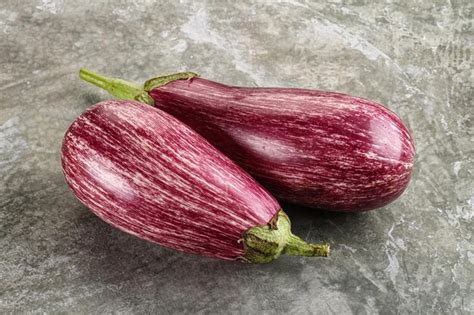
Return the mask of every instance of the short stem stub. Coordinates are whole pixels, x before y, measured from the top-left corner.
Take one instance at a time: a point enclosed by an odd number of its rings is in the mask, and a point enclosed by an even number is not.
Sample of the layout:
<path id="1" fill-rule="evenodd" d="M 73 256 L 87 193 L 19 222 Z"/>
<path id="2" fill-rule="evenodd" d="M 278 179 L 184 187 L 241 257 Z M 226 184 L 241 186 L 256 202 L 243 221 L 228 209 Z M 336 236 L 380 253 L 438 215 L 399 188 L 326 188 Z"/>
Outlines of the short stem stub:
<path id="1" fill-rule="evenodd" d="M 243 258 L 247 261 L 254 263 L 267 263 L 277 258 L 283 254 L 294 256 L 321 256 L 325 257 L 329 255 L 329 244 L 310 244 L 291 233 L 291 224 L 287 215 L 281 209 L 277 214 L 268 224 L 251 228 L 244 233 L 243 238 L 243 242 L 245 250 L 245 254 Z"/>
<path id="2" fill-rule="evenodd" d="M 287 255 L 294 256 L 318 256 L 325 257 L 329 256 L 330 250 L 330 245 L 326 243 L 327 244 L 310 244 L 306 242 L 297 236 L 293 234 L 291 234 L 288 241 L 283 253 Z"/>

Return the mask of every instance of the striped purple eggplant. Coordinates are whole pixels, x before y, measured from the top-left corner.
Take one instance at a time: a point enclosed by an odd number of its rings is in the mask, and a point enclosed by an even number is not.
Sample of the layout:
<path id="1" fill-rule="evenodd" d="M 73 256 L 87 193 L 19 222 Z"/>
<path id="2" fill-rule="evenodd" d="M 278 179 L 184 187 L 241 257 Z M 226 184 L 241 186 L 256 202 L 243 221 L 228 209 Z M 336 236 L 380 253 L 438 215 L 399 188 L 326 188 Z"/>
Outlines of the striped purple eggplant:
<path id="1" fill-rule="evenodd" d="M 96 85 L 123 99 L 136 99 L 155 106 L 178 118 L 203 136 L 247 171 L 279 199 L 312 207 L 337 211 L 364 211 L 384 206 L 400 196 L 410 181 L 414 160 L 415 150 L 411 135 L 398 116 L 380 104 L 360 98 L 338 93 L 313 90 L 288 88 L 248 88 L 228 86 L 200 78 L 193 73 L 181 73 L 151 79 L 143 85 L 137 85 L 121 80 L 101 76 L 83 68 L 80 74 L 83 79 Z"/>
<path id="2" fill-rule="evenodd" d="M 65 135 L 62 147 L 62 165 L 67 184 L 79 200 L 105 221 L 126 232 L 176 250 L 229 260 L 241 259 L 256 263 L 270 262 L 281 254 L 309 256 L 328 256 L 329 245 L 310 245 L 291 233 L 290 222 L 276 200 L 250 176 L 198 134 L 170 115 L 156 108 L 134 101 L 105 101 L 94 106 L 78 117 L 72 124 Z"/>

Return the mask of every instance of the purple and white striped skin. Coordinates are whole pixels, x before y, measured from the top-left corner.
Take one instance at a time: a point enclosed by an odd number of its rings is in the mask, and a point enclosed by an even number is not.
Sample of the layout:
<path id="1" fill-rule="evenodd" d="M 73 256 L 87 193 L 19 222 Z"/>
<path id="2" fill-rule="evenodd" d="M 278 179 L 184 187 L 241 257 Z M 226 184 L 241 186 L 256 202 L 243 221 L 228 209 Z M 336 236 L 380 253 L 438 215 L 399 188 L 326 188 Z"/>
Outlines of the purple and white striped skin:
<path id="1" fill-rule="evenodd" d="M 167 113 L 136 101 L 105 101 L 94 106 L 78 117 L 69 128 L 64 138 L 62 149 L 62 163 L 66 181 L 78 199 L 103 220 L 124 231 L 150 241 L 181 251 L 229 260 L 249 257 L 244 247 L 250 244 L 242 239 L 249 229 L 273 223 L 281 208 L 276 200 L 249 175 L 195 132 Z M 281 244 L 279 251 L 266 256 L 264 261 L 249 259 L 253 262 L 268 262 L 277 257 L 288 242 L 289 233 Z M 296 247 L 309 247 L 307 243 L 301 242 Z M 313 252 L 305 255 L 317 255 L 312 247 Z M 287 223 L 277 219 L 276 223 Z"/>
<path id="2" fill-rule="evenodd" d="M 103 220 L 133 235 L 177 250 L 225 259 L 235 259 L 244 255 L 243 245 L 238 243 L 243 232 L 254 226 L 267 224 L 280 209 L 278 202 L 247 174 L 193 131 L 171 116 L 152 107 L 133 101 L 106 101 L 96 105 L 77 118 L 66 133 L 62 149 L 62 163 L 67 183 L 79 199 Z"/>
<path id="3" fill-rule="evenodd" d="M 377 103 L 343 94 L 312 90 L 273 88 L 252 88 L 230 87 L 200 78 L 188 80 L 177 80 L 153 89 L 149 92 L 157 107 L 173 115 L 198 132 L 246 170 L 271 192 L 282 200 L 325 209 L 347 211 L 367 210 L 383 206 L 400 196 L 409 183 L 414 160 L 414 145 L 408 130 L 395 114 Z"/>
<path id="4" fill-rule="evenodd" d="M 197 77 L 191 73 L 185 73 L 189 79 L 166 79 L 173 76 L 156 78 L 146 82 L 142 88 L 148 95 L 135 94 L 135 98 L 148 102 L 178 118 L 199 133 L 248 172 L 279 199 L 320 209 L 339 211 L 362 211 L 382 207 L 400 196 L 409 183 L 414 162 L 415 148 L 410 134 L 398 116 L 380 104 L 360 98 L 338 93 L 304 89 L 286 88 L 249 88 L 228 86 Z M 121 95 L 108 86 L 97 84 L 97 80 L 91 80 L 81 71 L 81 77 L 107 90 L 118 97 L 126 98 L 133 94 Z M 113 86 L 115 80 L 105 77 L 98 77 Z M 122 85 L 118 90 L 125 90 Z"/>

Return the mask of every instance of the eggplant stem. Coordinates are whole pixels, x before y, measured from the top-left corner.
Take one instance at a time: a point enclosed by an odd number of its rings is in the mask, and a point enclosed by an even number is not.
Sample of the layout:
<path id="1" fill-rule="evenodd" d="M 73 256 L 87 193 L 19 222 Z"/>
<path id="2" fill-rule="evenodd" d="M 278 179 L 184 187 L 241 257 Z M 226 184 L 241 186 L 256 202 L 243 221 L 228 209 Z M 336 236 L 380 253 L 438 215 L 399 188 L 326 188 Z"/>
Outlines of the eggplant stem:
<path id="1" fill-rule="evenodd" d="M 80 68 L 79 75 L 81 79 L 109 92 L 112 95 L 120 99 L 129 100 L 136 100 L 150 105 L 154 105 L 154 101 L 144 89 L 141 85 L 131 82 L 120 79 L 113 78 L 101 75 L 90 70 L 85 68 Z"/>
<path id="2" fill-rule="evenodd" d="M 326 243 L 327 244 L 311 244 L 306 242 L 299 237 L 291 233 L 288 242 L 282 254 L 293 256 L 309 256 L 314 257 L 312 256 L 328 257 L 330 252 L 330 245 Z"/>
<path id="3" fill-rule="evenodd" d="M 328 257 L 330 250 L 329 244 L 309 244 L 291 232 L 291 224 L 287 215 L 281 209 L 272 220 L 268 224 L 259 226 L 252 227 L 244 233 L 244 246 L 245 252 L 244 257 L 249 261 L 253 263 L 269 263 L 283 254 L 294 256 Z"/>
<path id="4" fill-rule="evenodd" d="M 79 72 L 80 78 L 98 87 L 107 91 L 112 95 L 120 99 L 131 100 L 136 100 L 151 105 L 155 104 L 153 99 L 148 92 L 155 88 L 159 87 L 176 80 L 189 80 L 199 75 L 193 72 L 182 72 L 156 77 L 148 80 L 142 85 L 120 79 L 113 78 L 101 75 L 85 68 L 81 68 Z"/>

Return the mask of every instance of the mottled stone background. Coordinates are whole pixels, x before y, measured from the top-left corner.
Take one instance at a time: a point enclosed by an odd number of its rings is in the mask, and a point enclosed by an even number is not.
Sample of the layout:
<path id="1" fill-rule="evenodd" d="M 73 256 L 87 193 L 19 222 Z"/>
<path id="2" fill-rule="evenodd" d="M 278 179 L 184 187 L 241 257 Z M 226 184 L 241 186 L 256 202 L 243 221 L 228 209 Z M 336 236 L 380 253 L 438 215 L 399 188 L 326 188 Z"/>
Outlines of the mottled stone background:
<path id="1" fill-rule="evenodd" d="M 474 264 L 473 231 L 474 196 L 473 65 L 473 1 L 449 0 L 390 1 L 387 5 L 365 0 L 305 2 L 299 1 L 144 1 L 1 0 L 0 9 L 0 312 L 136 313 L 295 313 L 466 314 L 474 312 Z M 341 91 L 382 102 L 398 113 L 412 130 L 417 146 L 416 170 L 410 187 L 400 199 L 383 209 L 361 214 L 323 213 L 287 206 L 296 232 L 312 242 L 328 240 L 335 250 L 329 259 L 318 259 L 286 257 L 266 266 L 224 262 L 174 252 L 129 236 L 100 221 L 75 199 L 63 181 L 59 152 L 62 136 L 72 120 L 90 105 L 109 96 L 77 79 L 82 65 L 106 74 L 142 81 L 156 75 L 181 70 L 194 70 L 204 77 L 235 85 L 305 87 Z"/>

